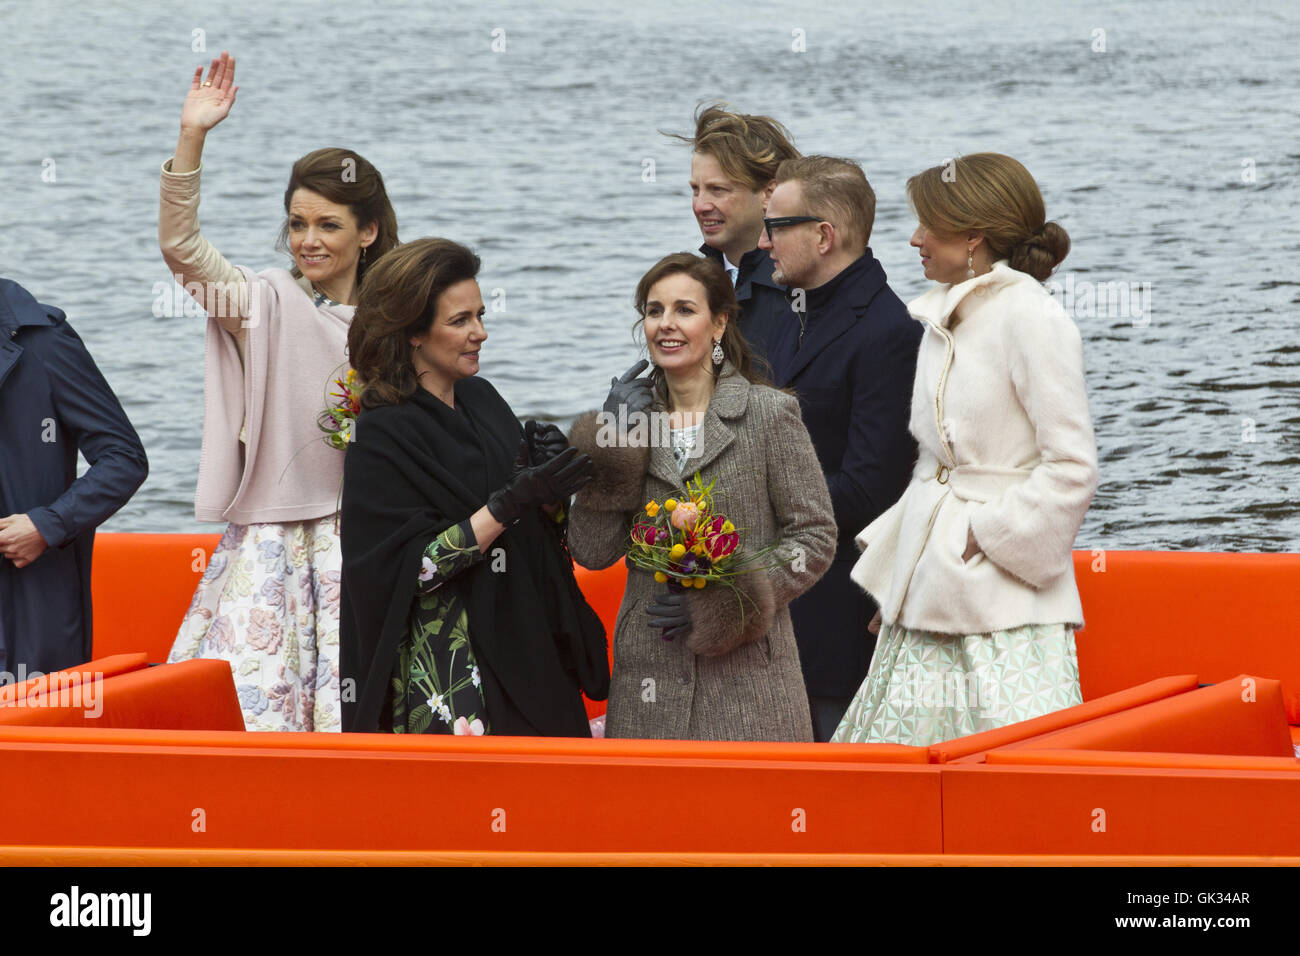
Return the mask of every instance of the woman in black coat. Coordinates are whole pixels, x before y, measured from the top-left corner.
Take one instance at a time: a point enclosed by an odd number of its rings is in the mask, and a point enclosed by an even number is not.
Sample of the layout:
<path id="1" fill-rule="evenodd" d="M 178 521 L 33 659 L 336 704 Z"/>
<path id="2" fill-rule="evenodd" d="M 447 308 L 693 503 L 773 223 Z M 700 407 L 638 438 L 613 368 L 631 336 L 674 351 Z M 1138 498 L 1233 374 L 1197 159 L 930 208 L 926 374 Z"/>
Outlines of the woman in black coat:
<path id="1" fill-rule="evenodd" d="M 604 700 L 609 680 L 604 627 L 580 594 L 563 540 L 563 503 L 590 478 L 591 459 L 577 454 L 554 426 L 522 425 L 490 383 L 478 377 L 480 349 L 486 338 L 476 256 L 464 246 L 442 239 L 420 239 L 389 252 L 366 274 L 349 334 L 348 353 L 363 385 L 362 406 L 346 456 L 342 505 L 343 588 L 340 653 L 344 730 L 474 734 L 590 736 L 582 695 Z"/>

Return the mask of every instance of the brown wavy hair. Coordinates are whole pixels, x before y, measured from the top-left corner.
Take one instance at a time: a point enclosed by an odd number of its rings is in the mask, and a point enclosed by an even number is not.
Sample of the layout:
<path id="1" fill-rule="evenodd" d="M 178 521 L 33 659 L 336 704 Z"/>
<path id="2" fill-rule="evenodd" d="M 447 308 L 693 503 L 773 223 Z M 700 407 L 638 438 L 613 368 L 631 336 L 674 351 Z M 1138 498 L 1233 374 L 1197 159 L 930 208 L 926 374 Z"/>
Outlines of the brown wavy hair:
<path id="1" fill-rule="evenodd" d="M 1036 181 L 1022 164 L 1005 154 L 979 153 L 957 158 L 911 177 L 906 186 L 910 203 L 922 227 L 941 237 L 953 237 L 975 231 L 981 232 L 994 260 L 1008 259 L 1010 267 L 1044 281 L 1068 254 L 1071 245 L 1067 231 L 1056 222 L 1046 220 L 1044 202 Z"/>
<path id="2" fill-rule="evenodd" d="M 755 192 L 762 190 L 774 178 L 781 161 L 800 157 L 787 128 L 769 116 L 736 113 L 725 110 L 725 102 L 698 106 L 695 117 L 696 129 L 692 136 L 670 133 L 663 134 L 692 146 L 693 151 L 713 156 L 726 176 L 735 182 L 742 183 Z"/>
<path id="3" fill-rule="evenodd" d="M 723 267 L 714 260 L 688 252 L 679 252 L 664 257 L 647 271 L 638 282 L 634 300 L 639 317 L 634 329 L 644 322 L 650 289 L 661 280 L 672 275 L 684 274 L 698 281 L 705 288 L 709 311 L 715 316 L 726 315 L 727 321 L 720 344 L 725 358 L 741 375 L 754 384 L 769 384 L 767 377 L 758 366 L 760 361 L 752 353 L 739 328 L 740 309 L 731 281 Z M 656 366 L 649 377 L 657 388 L 663 381 L 663 371 Z M 723 366 L 717 365 L 713 369 L 715 382 Z"/>
<path id="4" fill-rule="evenodd" d="M 360 400 L 363 409 L 400 403 L 409 399 L 419 387 L 410 338 L 427 333 L 435 322 L 439 297 L 454 284 L 477 278 L 481 260 L 468 248 L 448 239 L 422 238 L 395 247 L 370 266 L 361 285 L 347 343 L 350 362 L 364 386 Z"/>
<path id="5" fill-rule="evenodd" d="M 294 163 L 284 195 L 285 220 L 277 241 L 277 250 L 288 253 L 289 211 L 293 195 L 301 187 L 318 194 L 330 201 L 348 207 L 360 229 L 374 223 L 379 226 L 375 241 L 363 251 L 357 266 L 357 283 L 361 281 L 369 267 L 399 243 L 396 217 L 379 171 L 359 154 L 347 149 L 331 147 L 319 149 L 305 155 Z M 295 278 L 302 277 L 296 262 L 290 271 Z"/>

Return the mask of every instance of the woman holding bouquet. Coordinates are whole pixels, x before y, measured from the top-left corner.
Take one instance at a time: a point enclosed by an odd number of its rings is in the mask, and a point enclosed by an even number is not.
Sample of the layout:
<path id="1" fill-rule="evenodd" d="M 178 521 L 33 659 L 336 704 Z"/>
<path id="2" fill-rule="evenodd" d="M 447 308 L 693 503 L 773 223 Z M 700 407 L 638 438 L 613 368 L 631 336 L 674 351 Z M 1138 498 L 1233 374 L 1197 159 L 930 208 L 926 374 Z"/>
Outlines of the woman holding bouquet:
<path id="1" fill-rule="evenodd" d="M 295 162 L 284 196 L 286 220 L 282 235 L 295 267 L 259 272 L 231 265 L 198 231 L 200 158 L 207 133 L 227 116 L 235 100 L 234 59 L 225 54 L 213 60 L 205 82 L 198 68 L 182 109 L 178 144 L 162 170 L 159 242 L 171 274 L 207 313 L 203 435 L 195 507 L 196 519 L 228 523 L 202 578 L 168 657 L 172 662 L 199 656 L 229 660 L 248 730 L 339 730 L 338 630 L 341 559 L 336 520 L 344 453 L 325 444 L 317 423 L 334 378 L 346 368 L 345 342 L 356 290 L 369 265 L 397 243 L 396 220 L 379 172 L 356 153 L 342 149 L 318 149 Z"/>
<path id="2" fill-rule="evenodd" d="M 628 554 L 629 530 L 643 510 L 675 497 L 697 473 L 740 536 L 739 561 L 753 557 L 753 569 L 734 578 L 734 588 L 718 581 L 683 589 L 660 582 L 650 570 L 631 566 L 615 630 L 614 665 L 606 725 L 606 736 L 727 740 L 812 741 L 807 699 L 787 604 L 818 580 L 832 561 L 836 535 L 829 494 L 795 398 L 762 384 L 750 366 L 750 353 L 736 326 L 738 307 L 730 281 L 718 263 L 681 252 L 659 261 L 639 281 L 635 299 L 654 372 L 642 379 L 643 361 L 615 382 L 602 410 L 580 416 L 570 435 L 571 444 L 593 458 L 595 478 L 574 500 L 569 546 L 577 562 L 592 569 L 608 567 Z M 666 418 L 668 429 L 654 427 Z"/>
<path id="3" fill-rule="evenodd" d="M 906 188 L 920 224 L 911 241 L 936 287 L 908 305 L 913 316 L 925 323 L 913 392 L 910 428 L 921 448 L 912 481 L 901 499 L 862 532 L 854 579 L 878 600 L 883 625 L 867 677 L 832 740 L 928 744 L 1021 721 L 1081 702 L 1074 631 L 1084 621 L 1073 572 L 1072 546 L 1098 482 L 1096 450 L 1085 388 L 1081 335 L 1072 320 L 1041 284 L 1070 249 L 1065 229 L 1046 219 L 1041 193 L 1027 170 L 1011 157 L 987 153 L 968 156 L 911 177 Z"/>
<path id="4" fill-rule="evenodd" d="M 521 424 L 491 384 L 478 376 L 480 351 L 487 338 L 477 277 L 480 261 L 469 249 L 444 239 L 422 239 L 400 246 L 375 265 L 366 277 L 347 343 L 353 365 L 365 387 L 346 461 L 342 511 L 343 595 L 341 663 L 345 680 L 356 683 L 356 697 L 343 696 L 345 730 L 426 733 L 591 736 L 581 693 L 600 701 L 608 693 L 609 677 L 604 628 L 578 589 L 563 541 L 563 503 L 590 478 L 591 461 L 569 447 L 557 427 Z"/>

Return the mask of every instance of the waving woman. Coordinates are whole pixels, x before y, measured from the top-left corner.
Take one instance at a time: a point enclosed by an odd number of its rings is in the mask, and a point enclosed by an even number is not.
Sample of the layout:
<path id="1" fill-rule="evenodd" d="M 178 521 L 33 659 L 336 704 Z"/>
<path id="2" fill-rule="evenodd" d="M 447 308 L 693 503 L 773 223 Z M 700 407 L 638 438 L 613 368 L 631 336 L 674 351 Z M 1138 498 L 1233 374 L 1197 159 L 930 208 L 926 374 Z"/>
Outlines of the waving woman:
<path id="1" fill-rule="evenodd" d="M 213 59 L 205 81 L 197 69 L 181 113 L 181 131 L 174 156 L 163 165 L 159 233 L 162 254 L 174 277 L 208 313 L 204 373 L 204 427 L 195 506 L 196 519 L 228 523 L 175 640 L 169 660 L 202 657 L 230 660 L 247 728 L 257 730 L 337 730 L 340 726 L 338 635 L 341 559 L 336 516 L 344 453 L 324 443 L 317 422 L 335 376 L 346 367 L 345 344 L 358 285 L 369 264 L 397 243 L 396 220 L 379 172 L 360 156 L 346 149 L 318 149 L 295 162 L 284 195 L 283 241 L 293 259 L 293 268 L 258 271 L 232 265 L 200 234 L 197 217 L 202 150 L 207 133 L 227 117 L 236 95 L 234 57 Z"/>

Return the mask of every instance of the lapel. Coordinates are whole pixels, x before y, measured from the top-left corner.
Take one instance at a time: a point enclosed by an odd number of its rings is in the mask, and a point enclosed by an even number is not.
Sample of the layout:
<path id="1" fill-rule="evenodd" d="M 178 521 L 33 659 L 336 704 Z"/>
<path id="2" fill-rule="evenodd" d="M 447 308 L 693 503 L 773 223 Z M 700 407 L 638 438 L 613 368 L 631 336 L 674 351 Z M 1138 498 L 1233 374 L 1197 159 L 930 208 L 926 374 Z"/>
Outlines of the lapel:
<path id="1" fill-rule="evenodd" d="M 22 326 L 53 326 L 65 318 L 61 310 L 42 306 L 23 288 L 10 280 L 0 278 L 0 388 L 25 351 L 14 339 Z"/>
<path id="2" fill-rule="evenodd" d="M 735 434 L 730 423 L 744 415 L 748 403 L 750 383 L 728 362 L 724 367 L 705 415 L 696 449 L 697 454 L 688 460 L 686 472 L 679 471 L 669 441 L 652 441 L 649 472 L 673 487 L 679 487 L 697 471 L 703 472 L 735 441 Z M 666 393 L 661 391 L 659 406 L 662 411 L 667 409 Z"/>

